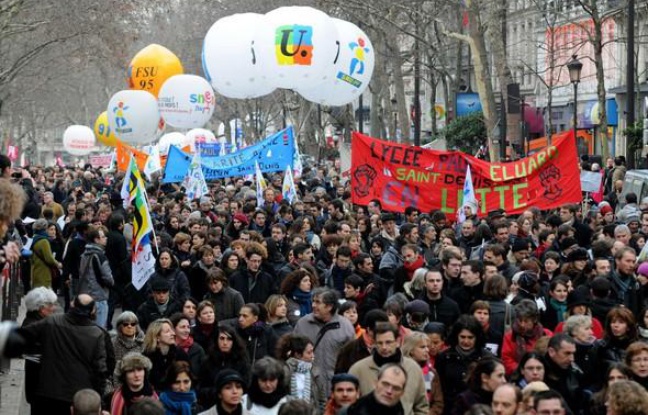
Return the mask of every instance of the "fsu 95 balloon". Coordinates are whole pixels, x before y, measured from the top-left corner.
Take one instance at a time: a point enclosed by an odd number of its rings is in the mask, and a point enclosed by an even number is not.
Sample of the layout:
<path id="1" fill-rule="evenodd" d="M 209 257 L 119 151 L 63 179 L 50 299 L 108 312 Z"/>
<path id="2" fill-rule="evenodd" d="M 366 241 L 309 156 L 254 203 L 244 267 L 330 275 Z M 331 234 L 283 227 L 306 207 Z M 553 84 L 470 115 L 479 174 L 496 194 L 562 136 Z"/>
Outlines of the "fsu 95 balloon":
<path id="1" fill-rule="evenodd" d="M 332 19 L 336 25 L 339 36 L 340 46 L 340 53 L 332 70 L 332 75 L 326 82 L 313 88 L 298 88 L 297 90 L 305 99 L 322 105 L 337 106 L 344 105 L 358 98 L 368 86 L 374 70 L 375 54 L 371 41 L 365 33 L 355 25 L 349 22 L 337 19 Z"/>
<path id="2" fill-rule="evenodd" d="M 338 36 L 336 27 L 330 17 L 321 11 L 308 7 L 282 7 L 267 13 L 258 28 L 254 37 L 253 49 L 257 63 L 263 67 L 267 83 L 278 87 L 291 89 L 300 88 L 310 88 L 322 83 L 334 75 L 331 70 L 338 52 Z"/>
<path id="3" fill-rule="evenodd" d="M 155 44 L 151 44 L 137 53 L 131 62 L 128 69 L 128 80 L 130 89 L 141 90 L 149 92 L 157 97 L 160 89 L 164 82 L 173 75 L 183 74 L 183 69 L 182 64 L 176 55 L 168 49 L 160 45 Z"/>
<path id="4" fill-rule="evenodd" d="M 158 105 L 160 113 L 165 122 L 173 127 L 182 128 L 194 128 L 201 127 L 207 123 L 211 117 L 214 111 L 215 101 L 215 95 L 213 90 L 207 81 L 203 78 L 193 75 L 175 75 L 165 82 L 160 90 L 158 98 Z"/>
<path id="5" fill-rule="evenodd" d="M 145 91 L 131 90 L 124 90 L 115 94 L 109 102 L 107 110 L 109 124 L 111 129 L 118 138 L 123 141 L 130 144 L 147 144 L 156 139 L 159 127 L 165 125 L 161 122 L 157 101 L 153 95 Z"/>
<path id="6" fill-rule="evenodd" d="M 252 50 L 252 45 L 256 29 L 264 17 L 263 15 L 254 13 L 244 13 L 225 17 L 216 21 L 209 30 L 204 40 L 202 56 L 203 69 L 207 78 L 218 93 L 229 98 L 246 99 L 258 97 L 271 93 L 275 87 L 266 83 L 262 76 L 267 69 L 256 60 Z"/>
<path id="7" fill-rule="evenodd" d="M 94 149 L 95 143 L 95 136 L 93 132 L 89 127 L 80 125 L 71 125 L 65 131 L 63 137 L 63 145 L 65 150 L 72 155 L 77 156 L 83 156 L 89 154 Z"/>

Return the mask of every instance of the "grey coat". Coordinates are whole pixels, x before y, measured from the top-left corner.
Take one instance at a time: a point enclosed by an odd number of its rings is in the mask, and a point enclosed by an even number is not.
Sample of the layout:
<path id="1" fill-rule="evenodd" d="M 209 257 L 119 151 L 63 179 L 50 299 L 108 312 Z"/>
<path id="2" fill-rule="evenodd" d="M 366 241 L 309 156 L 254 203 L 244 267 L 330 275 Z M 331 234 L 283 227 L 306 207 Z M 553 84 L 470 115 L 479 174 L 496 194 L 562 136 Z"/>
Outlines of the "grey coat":
<path id="1" fill-rule="evenodd" d="M 351 323 L 344 317 L 334 314 L 331 319 L 327 324 L 334 323 L 339 323 L 339 328 L 333 329 L 328 331 L 324 334 L 315 351 L 315 360 L 314 365 L 319 371 L 321 375 L 315 379 L 318 387 L 325 395 L 329 394 L 331 386 L 331 380 L 334 374 L 337 355 L 338 351 L 347 343 L 355 338 L 355 331 Z M 298 320 L 293 333 L 297 335 L 303 335 L 307 337 L 315 344 L 317 341 L 319 331 L 326 324 L 316 319 L 312 313 L 311 313 Z"/>
<path id="2" fill-rule="evenodd" d="M 82 256 L 81 257 L 79 269 L 79 281 L 78 294 L 89 294 L 96 301 L 107 301 L 109 296 L 109 287 L 113 286 L 114 282 L 109 262 L 104 252 L 104 247 L 94 243 L 88 243 Z M 93 266 L 93 258 L 97 261 L 98 267 Z M 101 275 L 95 275 L 95 268 L 97 268 Z"/>

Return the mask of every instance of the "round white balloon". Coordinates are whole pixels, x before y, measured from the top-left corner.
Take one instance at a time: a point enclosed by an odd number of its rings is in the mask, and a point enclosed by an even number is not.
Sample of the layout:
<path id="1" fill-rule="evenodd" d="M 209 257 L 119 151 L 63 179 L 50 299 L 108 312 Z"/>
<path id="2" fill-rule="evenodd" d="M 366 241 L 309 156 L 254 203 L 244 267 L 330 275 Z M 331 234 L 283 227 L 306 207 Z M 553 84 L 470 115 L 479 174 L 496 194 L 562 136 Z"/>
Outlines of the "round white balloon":
<path id="1" fill-rule="evenodd" d="M 205 129 L 199 128 L 194 129 L 186 133 L 186 136 L 190 146 L 191 146 L 191 151 L 194 152 L 196 144 L 210 144 L 218 142 L 213 132 Z"/>
<path id="2" fill-rule="evenodd" d="M 337 30 L 331 18 L 324 13 L 313 8 L 296 6 L 278 8 L 266 14 L 264 19 L 260 23 L 254 37 L 253 50 L 258 64 L 265 69 L 264 74 L 267 84 L 289 89 L 304 88 L 310 88 L 322 83 L 332 76 L 332 66 L 338 51 L 338 46 L 336 42 L 338 38 Z"/>
<path id="3" fill-rule="evenodd" d="M 215 101 L 215 95 L 213 90 L 209 83 L 203 78 L 195 75 L 175 75 L 168 79 L 162 86 L 158 95 L 158 107 L 161 115 L 168 125 L 179 128 L 194 128 L 201 127 L 207 123 L 211 117 L 214 111 Z"/>
<path id="4" fill-rule="evenodd" d="M 161 119 L 156 98 L 148 92 L 139 90 L 122 90 L 115 94 L 109 102 L 107 110 L 109 124 L 111 129 L 120 140 L 130 144 L 148 144 L 157 138 Z"/>
<path id="5" fill-rule="evenodd" d="M 161 155 L 167 155 L 171 145 L 174 145 L 181 148 L 189 144 L 188 140 L 185 135 L 179 132 L 172 132 L 166 134 L 161 137 L 158 143 L 158 148 Z"/>
<path id="6" fill-rule="evenodd" d="M 207 78 L 218 93 L 229 98 L 246 99 L 259 97 L 270 93 L 276 88 L 266 83 L 262 77 L 265 70 L 256 60 L 251 47 L 256 29 L 265 16 L 255 13 L 243 13 L 224 17 L 215 22 L 209 30 L 204 40 L 202 56 L 203 69 Z"/>
<path id="7" fill-rule="evenodd" d="M 297 92 L 309 101 L 328 106 L 339 106 L 347 104 L 358 98 L 368 86 L 373 73 L 375 61 L 375 52 L 369 38 L 360 28 L 349 22 L 333 18 L 338 31 L 340 46 L 340 53 L 332 70 L 333 75 L 328 81 L 314 88 L 298 88 Z"/>
<path id="8" fill-rule="evenodd" d="M 90 127 L 79 125 L 71 125 L 65 131 L 63 137 L 63 145 L 65 150 L 70 154 L 76 156 L 85 156 L 95 149 L 96 138 L 93 131 Z"/>

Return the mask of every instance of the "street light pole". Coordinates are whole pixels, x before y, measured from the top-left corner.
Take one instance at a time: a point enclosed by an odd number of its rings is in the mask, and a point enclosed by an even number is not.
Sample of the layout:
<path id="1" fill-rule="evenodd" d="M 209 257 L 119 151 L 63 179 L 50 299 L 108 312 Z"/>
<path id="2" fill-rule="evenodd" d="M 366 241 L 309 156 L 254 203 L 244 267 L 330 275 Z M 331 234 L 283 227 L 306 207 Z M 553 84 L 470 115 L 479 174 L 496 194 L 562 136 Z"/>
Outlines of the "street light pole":
<path id="1" fill-rule="evenodd" d="M 572 55 L 572 59 L 567 65 L 571 82 L 574 88 L 573 113 L 573 127 L 574 139 L 577 144 L 577 130 L 578 124 L 577 109 L 578 89 L 578 85 L 580 81 L 581 72 L 583 65 L 577 58 L 577 55 Z"/>

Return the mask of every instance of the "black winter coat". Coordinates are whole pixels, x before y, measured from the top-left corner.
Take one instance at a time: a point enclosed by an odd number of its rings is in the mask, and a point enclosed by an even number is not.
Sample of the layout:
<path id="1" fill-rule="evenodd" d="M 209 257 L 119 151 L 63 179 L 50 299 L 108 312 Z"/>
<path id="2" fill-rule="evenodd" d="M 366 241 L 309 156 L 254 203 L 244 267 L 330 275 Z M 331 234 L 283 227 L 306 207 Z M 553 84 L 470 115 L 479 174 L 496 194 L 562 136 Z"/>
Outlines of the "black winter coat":
<path id="1" fill-rule="evenodd" d="M 152 368 L 149 373 L 149 381 L 156 391 L 163 391 L 168 385 L 166 377 L 167 372 L 172 363 L 176 361 L 186 361 L 187 363 L 191 363 L 188 355 L 183 350 L 178 348 L 174 345 L 170 346 L 167 354 L 163 355 L 159 349 L 152 352 L 146 352 L 142 353 L 152 361 Z"/>
<path id="2" fill-rule="evenodd" d="M 440 322 L 444 324 L 448 330 L 460 316 L 460 309 L 458 305 L 455 301 L 444 295 L 438 300 L 430 300 L 425 292 L 421 298 L 421 299 L 429 305 L 430 311 L 429 320 L 432 322 Z"/>
<path id="3" fill-rule="evenodd" d="M 244 303 L 241 293 L 230 287 L 225 287 L 218 293 L 209 292 L 204 296 L 204 300 L 208 300 L 214 304 L 216 321 L 221 322 L 221 321 L 237 317 L 240 310 Z"/>
<path id="4" fill-rule="evenodd" d="M 255 276 L 256 282 L 252 288 L 249 280 L 253 277 L 248 269 L 244 269 L 235 273 L 230 276 L 230 287 L 241 293 L 245 303 L 265 303 L 269 296 L 278 292 L 275 281 L 271 275 L 262 271 L 257 272 Z"/>
<path id="5" fill-rule="evenodd" d="M 139 324 L 143 331 L 146 331 L 150 323 L 160 318 L 167 318 L 174 314 L 182 311 L 182 305 L 183 304 L 170 297 L 168 305 L 164 313 L 160 313 L 154 299 L 151 297 L 137 309 L 137 313 Z"/>
<path id="6" fill-rule="evenodd" d="M 248 358 L 252 366 L 257 360 L 267 356 L 274 357 L 275 353 L 276 340 L 274 333 L 270 327 L 264 323 L 258 322 L 245 329 L 241 329 L 237 324 L 236 329 L 236 333 L 243 339 L 246 344 L 246 349 Z"/>

